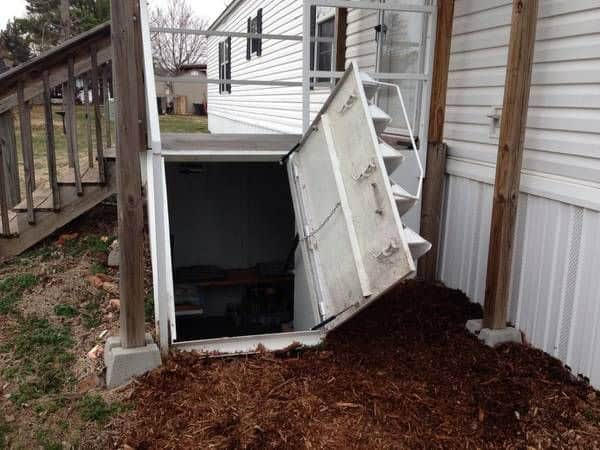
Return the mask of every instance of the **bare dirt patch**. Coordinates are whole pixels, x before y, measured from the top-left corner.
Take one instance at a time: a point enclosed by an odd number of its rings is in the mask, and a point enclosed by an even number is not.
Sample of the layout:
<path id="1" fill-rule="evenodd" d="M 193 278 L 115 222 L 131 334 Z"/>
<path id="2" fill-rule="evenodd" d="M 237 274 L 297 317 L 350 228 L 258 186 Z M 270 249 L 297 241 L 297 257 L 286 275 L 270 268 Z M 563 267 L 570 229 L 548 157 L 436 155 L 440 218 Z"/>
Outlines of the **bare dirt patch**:
<path id="1" fill-rule="evenodd" d="M 416 282 L 409 283 L 380 301 L 329 336 L 324 346 L 318 350 L 294 351 L 281 355 L 263 354 L 250 357 L 209 358 L 193 353 L 174 353 L 163 366 L 140 379 L 132 394 L 133 412 L 115 423 L 112 433 L 121 435 L 119 442 L 137 449 L 240 448 L 253 449 L 340 448 L 597 448 L 600 444 L 600 402 L 596 392 L 572 376 L 557 360 L 527 346 L 504 346 L 494 350 L 486 347 L 464 331 L 465 320 L 480 315 L 480 309 L 458 291 Z"/>

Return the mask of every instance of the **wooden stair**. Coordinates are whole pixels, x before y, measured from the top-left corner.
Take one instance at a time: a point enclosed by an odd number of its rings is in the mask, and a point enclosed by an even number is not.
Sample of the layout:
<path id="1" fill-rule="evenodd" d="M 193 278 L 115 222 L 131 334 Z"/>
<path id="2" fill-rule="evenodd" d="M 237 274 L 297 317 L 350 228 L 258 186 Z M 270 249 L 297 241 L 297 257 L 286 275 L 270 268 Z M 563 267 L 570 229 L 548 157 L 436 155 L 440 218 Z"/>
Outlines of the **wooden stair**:
<path id="1" fill-rule="evenodd" d="M 54 212 L 52 192 L 49 186 L 43 186 L 38 188 L 33 192 L 35 224 L 28 223 L 27 212 L 27 205 L 25 200 L 18 204 L 9 211 L 10 236 L 0 236 L 0 257 L 6 257 L 18 255 L 89 210 L 110 196 L 116 193 L 116 162 L 114 149 L 108 149 L 104 155 L 106 180 L 104 184 L 100 183 L 98 167 L 82 169 L 81 179 L 84 189 L 81 195 L 77 194 L 74 174 L 72 169 L 66 169 L 58 174 L 58 183 L 61 208 Z"/>
<path id="2" fill-rule="evenodd" d="M 48 236 L 116 192 L 116 160 L 112 142 L 110 111 L 112 60 L 111 26 L 108 22 L 70 39 L 24 63 L 0 74 L 0 258 L 17 255 Z M 32 110 L 39 105 L 43 113 L 43 133 L 38 125 L 32 126 Z M 63 169 L 57 166 L 57 154 L 65 151 L 74 167 Z M 65 134 L 66 146 L 57 147 L 56 133 Z M 57 88 L 62 92 L 61 111 L 53 98 Z M 47 181 L 37 182 L 36 175 L 40 170 L 47 175 Z M 57 111 L 62 113 L 62 128 L 55 123 Z M 82 108 L 78 107 L 76 99 L 84 91 Z M 38 152 L 45 148 L 45 158 Z M 14 126 L 16 117 L 19 121 L 19 127 Z M 85 113 L 79 114 L 81 108 Z"/>

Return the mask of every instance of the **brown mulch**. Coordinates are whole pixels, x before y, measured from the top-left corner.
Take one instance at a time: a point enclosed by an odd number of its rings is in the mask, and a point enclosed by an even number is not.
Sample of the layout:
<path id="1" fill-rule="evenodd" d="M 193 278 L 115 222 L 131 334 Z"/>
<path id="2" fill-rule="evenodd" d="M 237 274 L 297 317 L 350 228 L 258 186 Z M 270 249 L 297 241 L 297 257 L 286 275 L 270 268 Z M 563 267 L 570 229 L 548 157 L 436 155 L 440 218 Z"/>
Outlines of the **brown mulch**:
<path id="1" fill-rule="evenodd" d="M 486 348 L 464 330 L 465 320 L 481 315 L 479 306 L 471 304 L 462 293 L 439 286 L 408 282 L 330 335 L 322 349 L 283 355 L 263 354 L 251 357 L 207 358 L 191 353 L 174 353 L 163 366 L 140 379 L 132 394 L 134 409 L 121 424 L 121 443 L 138 449 L 165 448 L 181 449 L 204 448 L 290 449 L 301 448 L 371 449 L 402 448 L 600 448 L 600 399 L 595 391 L 572 377 L 559 361 L 527 346 L 505 346 L 495 349 Z"/>

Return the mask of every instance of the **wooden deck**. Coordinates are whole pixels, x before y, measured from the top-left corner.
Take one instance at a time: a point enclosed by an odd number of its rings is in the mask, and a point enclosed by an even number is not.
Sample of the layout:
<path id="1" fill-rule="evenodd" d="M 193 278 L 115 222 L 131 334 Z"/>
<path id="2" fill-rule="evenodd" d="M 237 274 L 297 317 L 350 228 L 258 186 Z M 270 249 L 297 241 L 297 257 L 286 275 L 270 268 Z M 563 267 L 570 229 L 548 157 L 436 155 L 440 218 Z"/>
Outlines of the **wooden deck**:
<path id="1" fill-rule="evenodd" d="M 162 149 L 161 154 L 167 158 L 181 160 L 199 158 L 203 159 L 224 161 L 242 158 L 249 158 L 256 161 L 265 160 L 276 160 L 288 153 L 300 140 L 301 135 L 281 134 L 218 134 L 196 133 L 191 134 L 169 133 L 161 133 Z"/>

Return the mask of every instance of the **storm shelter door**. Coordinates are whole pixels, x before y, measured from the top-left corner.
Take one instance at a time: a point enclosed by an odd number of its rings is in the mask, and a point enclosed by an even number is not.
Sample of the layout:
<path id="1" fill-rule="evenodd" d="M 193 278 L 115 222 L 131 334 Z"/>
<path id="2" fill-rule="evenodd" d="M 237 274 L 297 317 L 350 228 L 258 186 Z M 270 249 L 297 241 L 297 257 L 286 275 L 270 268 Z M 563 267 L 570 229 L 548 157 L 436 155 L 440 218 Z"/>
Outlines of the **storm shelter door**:
<path id="1" fill-rule="evenodd" d="M 415 270 L 398 212 L 392 195 L 390 182 L 381 156 L 378 150 L 379 144 L 357 67 L 353 62 L 334 89 L 297 149 L 287 161 L 301 250 L 305 263 L 312 300 L 318 307 L 322 321 L 314 327 L 330 328 L 339 324 Z"/>

